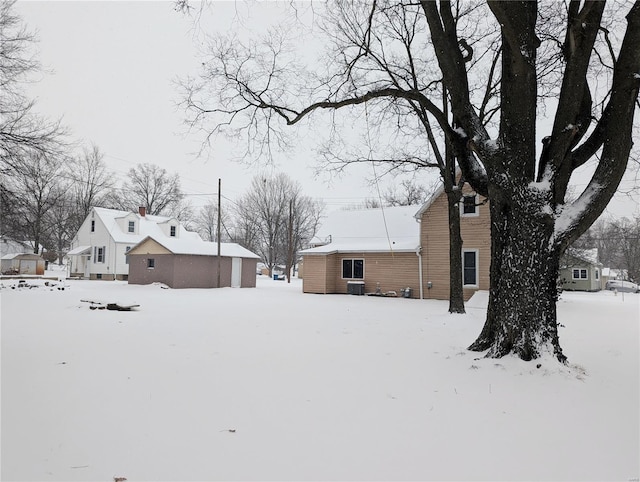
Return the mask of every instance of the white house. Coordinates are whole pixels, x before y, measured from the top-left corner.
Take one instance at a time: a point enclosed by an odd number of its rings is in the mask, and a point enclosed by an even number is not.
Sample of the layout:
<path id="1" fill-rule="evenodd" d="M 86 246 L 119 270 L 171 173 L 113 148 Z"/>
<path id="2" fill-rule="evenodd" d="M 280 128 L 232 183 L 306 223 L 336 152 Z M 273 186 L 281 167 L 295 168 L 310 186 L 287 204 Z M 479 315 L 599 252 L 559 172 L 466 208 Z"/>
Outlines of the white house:
<path id="1" fill-rule="evenodd" d="M 187 231 L 176 218 L 150 215 L 146 215 L 146 209 L 141 207 L 138 213 L 94 207 L 81 226 L 71 244 L 71 249 L 67 254 L 70 260 L 70 275 L 89 279 L 118 280 L 127 280 L 129 272 L 129 261 L 127 253 L 130 249 L 147 237 L 151 236 L 156 239 L 185 239 L 202 240 L 196 232 Z"/>

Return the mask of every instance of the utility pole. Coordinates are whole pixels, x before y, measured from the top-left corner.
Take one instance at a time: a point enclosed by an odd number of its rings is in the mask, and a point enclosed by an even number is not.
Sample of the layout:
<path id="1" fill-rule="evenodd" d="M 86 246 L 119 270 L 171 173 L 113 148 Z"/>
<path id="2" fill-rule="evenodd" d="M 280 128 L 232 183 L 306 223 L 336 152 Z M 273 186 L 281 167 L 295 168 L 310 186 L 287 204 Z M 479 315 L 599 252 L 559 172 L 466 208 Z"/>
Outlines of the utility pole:
<path id="1" fill-rule="evenodd" d="M 218 183 L 218 198 L 217 221 L 217 288 L 221 287 L 221 238 L 220 234 L 221 230 L 221 178 L 219 178 Z"/>

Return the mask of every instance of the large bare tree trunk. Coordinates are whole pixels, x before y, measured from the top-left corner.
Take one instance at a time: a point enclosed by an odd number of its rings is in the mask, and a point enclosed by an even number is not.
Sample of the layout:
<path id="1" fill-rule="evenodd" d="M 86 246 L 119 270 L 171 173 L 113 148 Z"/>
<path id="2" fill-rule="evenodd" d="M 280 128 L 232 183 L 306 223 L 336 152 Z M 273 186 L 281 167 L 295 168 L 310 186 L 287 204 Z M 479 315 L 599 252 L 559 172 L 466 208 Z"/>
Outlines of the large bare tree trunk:
<path id="1" fill-rule="evenodd" d="M 544 350 L 552 353 L 561 361 L 565 360 L 558 338 L 556 313 L 557 281 L 560 254 L 551 241 L 554 229 L 549 217 L 538 211 L 539 205 L 530 199 L 519 202 L 499 202 L 500 196 L 495 196 L 490 204 L 492 241 L 491 286 L 487 318 L 481 334 L 469 348 L 475 351 L 488 351 L 487 356 L 498 357 L 513 353 L 525 360 L 537 359 Z"/>

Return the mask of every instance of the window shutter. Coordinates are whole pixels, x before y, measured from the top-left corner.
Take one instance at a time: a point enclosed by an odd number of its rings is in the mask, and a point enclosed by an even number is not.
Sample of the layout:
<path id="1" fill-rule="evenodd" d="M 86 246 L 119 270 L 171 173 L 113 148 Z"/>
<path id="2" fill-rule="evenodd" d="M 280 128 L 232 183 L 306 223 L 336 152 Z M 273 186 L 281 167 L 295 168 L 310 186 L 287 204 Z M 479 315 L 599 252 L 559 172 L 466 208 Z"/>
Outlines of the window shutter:
<path id="1" fill-rule="evenodd" d="M 93 260 L 94 265 L 97 261 L 97 246 L 94 246 L 93 259 Z"/>
<path id="2" fill-rule="evenodd" d="M 106 261 L 106 246 L 103 246 L 102 249 L 103 254 L 102 258 L 102 262 L 105 263 Z"/>

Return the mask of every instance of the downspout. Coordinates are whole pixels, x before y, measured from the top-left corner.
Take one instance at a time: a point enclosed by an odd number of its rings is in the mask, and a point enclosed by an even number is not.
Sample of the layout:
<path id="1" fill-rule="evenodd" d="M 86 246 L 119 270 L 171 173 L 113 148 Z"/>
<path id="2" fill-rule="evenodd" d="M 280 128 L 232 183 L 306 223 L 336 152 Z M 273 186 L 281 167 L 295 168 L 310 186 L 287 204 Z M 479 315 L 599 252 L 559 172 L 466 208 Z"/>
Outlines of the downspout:
<path id="1" fill-rule="evenodd" d="M 421 243 L 421 235 L 419 236 L 420 242 L 416 250 L 416 254 L 418 257 L 418 261 L 419 283 L 419 287 L 420 299 L 422 300 L 424 299 L 423 276 L 423 261 L 421 252 L 422 248 Z M 421 218 L 416 217 L 416 221 L 420 226 L 419 231 L 421 234 Z"/>
<path id="2" fill-rule="evenodd" d="M 418 246 L 417 250 L 416 248 L 416 253 L 418 257 L 418 261 L 419 281 L 419 285 L 420 299 L 422 300 L 424 299 L 423 282 L 423 263 L 421 251 L 422 247 Z"/>

